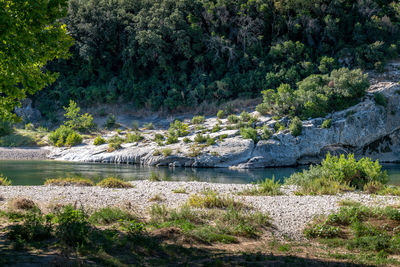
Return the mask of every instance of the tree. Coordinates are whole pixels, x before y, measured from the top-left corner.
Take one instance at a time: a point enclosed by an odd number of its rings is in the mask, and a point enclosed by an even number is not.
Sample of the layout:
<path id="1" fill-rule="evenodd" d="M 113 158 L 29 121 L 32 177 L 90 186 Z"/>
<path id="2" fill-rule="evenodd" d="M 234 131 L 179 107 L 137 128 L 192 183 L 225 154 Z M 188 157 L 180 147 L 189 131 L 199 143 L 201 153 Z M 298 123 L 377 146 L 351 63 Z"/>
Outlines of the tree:
<path id="1" fill-rule="evenodd" d="M 0 0 L 0 44 L 0 118 L 7 120 L 16 120 L 17 116 L 13 112 L 15 107 L 29 94 L 33 94 L 39 90 L 55 81 L 57 74 L 46 71 L 45 64 L 50 61 L 59 58 L 67 58 L 69 49 L 73 42 L 72 38 L 68 36 L 66 26 L 59 20 L 66 15 L 67 0 Z"/>

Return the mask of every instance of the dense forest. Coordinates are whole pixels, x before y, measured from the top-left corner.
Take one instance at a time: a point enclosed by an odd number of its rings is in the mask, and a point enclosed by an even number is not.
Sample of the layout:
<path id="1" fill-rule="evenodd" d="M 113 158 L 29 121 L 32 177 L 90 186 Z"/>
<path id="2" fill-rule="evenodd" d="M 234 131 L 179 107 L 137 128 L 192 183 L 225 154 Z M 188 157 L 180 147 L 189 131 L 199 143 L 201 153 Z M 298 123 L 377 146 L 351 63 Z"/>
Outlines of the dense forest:
<path id="1" fill-rule="evenodd" d="M 63 20 L 75 42 L 70 51 L 72 56 L 68 59 L 58 59 L 47 65 L 46 69 L 60 73 L 57 81 L 35 96 L 36 106 L 45 114 L 56 108 L 67 105 L 71 98 L 84 107 L 102 103 L 132 103 L 138 108 L 146 106 L 156 110 L 162 109 L 174 111 L 206 101 L 219 103 L 234 98 L 260 97 L 263 90 L 265 97 L 277 88 L 289 87 L 294 91 L 300 89 L 298 83 L 313 74 L 320 75 L 319 83 L 329 83 L 341 72 L 351 78 L 356 74 L 339 68 L 359 69 L 374 69 L 382 72 L 386 60 L 397 57 L 400 50 L 400 2 L 390 0 L 192 0 L 69 0 L 68 14 Z M 365 85 L 364 77 L 360 74 L 356 78 Z M 310 114 L 294 113 L 305 116 L 314 115 Z"/>

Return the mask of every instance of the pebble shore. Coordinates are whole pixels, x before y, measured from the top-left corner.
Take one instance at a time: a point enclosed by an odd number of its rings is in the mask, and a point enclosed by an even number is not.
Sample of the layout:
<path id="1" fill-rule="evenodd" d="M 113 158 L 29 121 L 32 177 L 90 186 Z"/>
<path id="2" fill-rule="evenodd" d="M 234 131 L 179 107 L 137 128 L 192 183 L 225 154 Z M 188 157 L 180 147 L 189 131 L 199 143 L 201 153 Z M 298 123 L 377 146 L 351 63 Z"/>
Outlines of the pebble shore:
<path id="1" fill-rule="evenodd" d="M 377 196 L 353 192 L 330 196 L 297 196 L 293 194 L 295 187 L 283 187 L 284 195 L 276 196 L 243 196 L 235 194 L 256 185 L 232 184 L 221 184 L 201 182 L 152 182 L 144 180 L 130 182 L 135 186 L 130 189 L 112 189 L 96 187 L 52 186 L 0 186 L 0 208 L 6 209 L 12 199 L 21 197 L 30 199 L 38 203 L 41 208 L 45 209 L 53 205 L 69 203 L 93 210 L 103 207 L 116 206 L 131 209 L 144 217 L 150 206 L 158 202 L 150 201 L 155 195 L 162 198 L 158 203 L 170 208 L 178 207 L 184 204 L 191 194 L 198 193 L 208 189 L 218 192 L 222 195 L 227 194 L 242 202 L 254 210 L 269 213 L 274 227 L 273 232 L 274 236 L 299 240 L 303 239 L 303 228 L 318 215 L 331 213 L 338 210 L 339 206 L 338 202 L 345 199 L 349 199 L 373 206 L 400 205 L 400 197 L 386 196 Z M 186 193 L 174 193 L 173 190 L 185 188 Z"/>

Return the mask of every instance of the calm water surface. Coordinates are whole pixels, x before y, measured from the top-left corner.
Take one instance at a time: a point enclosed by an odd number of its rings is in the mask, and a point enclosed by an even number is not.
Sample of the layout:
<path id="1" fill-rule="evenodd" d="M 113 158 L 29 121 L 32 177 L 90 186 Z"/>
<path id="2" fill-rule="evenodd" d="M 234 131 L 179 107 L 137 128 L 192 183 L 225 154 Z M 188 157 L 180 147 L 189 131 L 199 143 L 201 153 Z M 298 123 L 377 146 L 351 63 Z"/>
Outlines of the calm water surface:
<path id="1" fill-rule="evenodd" d="M 87 177 L 97 181 L 102 178 L 111 176 L 123 178 L 127 180 L 135 180 L 146 179 L 150 176 L 151 172 L 159 173 L 164 179 L 174 181 L 203 181 L 221 183 L 248 183 L 255 182 L 261 179 L 274 176 L 282 181 L 293 173 L 307 167 L 289 168 L 273 168 L 249 170 L 232 170 L 224 168 L 199 168 L 195 169 L 189 168 L 176 168 L 174 169 L 168 168 L 141 167 L 134 165 L 109 164 L 89 163 L 82 163 L 51 161 L 0 161 L 0 172 L 11 180 L 13 185 L 42 185 L 47 178 L 72 177 Z M 383 165 L 388 172 L 391 184 L 400 185 L 400 164 Z"/>

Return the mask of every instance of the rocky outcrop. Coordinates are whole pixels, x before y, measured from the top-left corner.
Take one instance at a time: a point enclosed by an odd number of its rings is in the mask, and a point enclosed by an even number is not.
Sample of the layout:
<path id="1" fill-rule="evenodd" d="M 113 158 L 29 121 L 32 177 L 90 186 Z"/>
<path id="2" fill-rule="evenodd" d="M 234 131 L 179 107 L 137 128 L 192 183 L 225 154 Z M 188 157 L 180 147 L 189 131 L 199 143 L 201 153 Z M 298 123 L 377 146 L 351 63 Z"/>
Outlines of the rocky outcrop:
<path id="1" fill-rule="evenodd" d="M 15 108 L 15 114 L 20 117 L 22 118 L 23 122 L 27 123 L 30 122 L 36 122 L 40 120 L 42 118 L 41 115 L 40 111 L 32 107 L 32 100 L 28 98 L 22 102 L 22 106 L 20 107 Z"/>
<path id="2" fill-rule="evenodd" d="M 219 141 L 214 145 L 202 147 L 191 143 L 184 143 L 180 137 L 180 143 L 161 147 L 151 141 L 154 133 L 150 132 L 144 133 L 147 141 L 131 144 L 124 144 L 122 149 L 110 153 L 106 151 L 108 145 L 95 146 L 87 144 L 71 148 L 51 148 L 50 158 L 62 160 L 89 162 L 124 163 L 157 166 L 186 167 L 223 167 L 248 168 L 259 168 L 314 163 L 320 161 L 328 152 L 332 154 L 355 153 L 357 157 L 368 156 L 386 162 L 400 162 L 400 87 L 398 83 L 392 82 L 380 82 L 374 84 L 360 103 L 348 109 L 331 114 L 325 118 L 320 118 L 304 121 L 302 134 L 297 137 L 292 136 L 288 129 L 274 134 L 269 140 L 262 140 L 255 144 L 251 139 L 243 139 L 239 134 L 238 130 L 228 130 L 211 133 L 211 137 L 228 136 L 223 141 Z M 257 126 L 267 125 L 271 127 L 276 123 L 272 118 L 260 116 Z M 384 95 L 388 101 L 386 106 L 378 105 L 374 99 L 374 94 L 379 92 Z M 208 118 L 203 126 L 210 131 L 217 122 L 217 118 Z M 324 119 L 332 119 L 331 128 L 321 128 Z M 157 152 L 166 148 L 170 148 L 173 152 L 169 157 Z M 188 138 L 193 140 L 198 131 L 193 128 Z M 288 123 L 288 119 L 282 119 L 280 123 Z M 221 120 L 222 125 L 228 125 L 226 120 Z"/>

